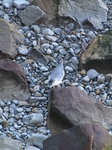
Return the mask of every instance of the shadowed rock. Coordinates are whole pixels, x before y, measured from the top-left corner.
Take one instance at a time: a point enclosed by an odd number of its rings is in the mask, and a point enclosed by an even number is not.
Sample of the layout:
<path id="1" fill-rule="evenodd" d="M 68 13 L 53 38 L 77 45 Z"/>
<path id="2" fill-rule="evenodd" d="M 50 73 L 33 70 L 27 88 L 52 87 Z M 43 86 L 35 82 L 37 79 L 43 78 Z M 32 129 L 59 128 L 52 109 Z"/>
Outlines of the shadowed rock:
<path id="1" fill-rule="evenodd" d="M 84 123 L 86 124 L 81 124 L 72 128 L 68 130 L 63 130 L 55 135 L 45 140 L 43 144 L 43 150 L 93 150 L 100 150 L 106 147 L 111 145 L 111 137 L 107 131 L 104 127 L 98 124 L 94 123 Z"/>
<path id="2" fill-rule="evenodd" d="M 0 63 L 0 83 L 1 81 L 0 88 L 0 98 L 3 100 L 11 100 L 15 99 L 20 100 L 28 100 L 30 96 L 30 94 L 28 88 L 27 81 L 23 70 L 20 65 L 15 62 L 11 60 L 2 60 L 1 58 Z"/>

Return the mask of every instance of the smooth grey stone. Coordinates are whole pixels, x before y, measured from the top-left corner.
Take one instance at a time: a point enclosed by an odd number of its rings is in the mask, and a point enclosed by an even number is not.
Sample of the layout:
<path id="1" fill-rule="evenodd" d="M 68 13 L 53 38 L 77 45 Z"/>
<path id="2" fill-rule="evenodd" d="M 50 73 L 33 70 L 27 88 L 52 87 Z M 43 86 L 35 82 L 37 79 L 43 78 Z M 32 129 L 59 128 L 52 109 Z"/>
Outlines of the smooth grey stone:
<path id="1" fill-rule="evenodd" d="M 28 115 L 25 115 L 23 118 L 24 125 L 25 124 L 30 126 L 34 126 L 38 124 L 38 123 L 42 123 L 44 121 L 43 114 L 39 113 L 38 114 L 36 113 L 32 113 Z"/>
<path id="2" fill-rule="evenodd" d="M 95 89 L 103 89 L 105 86 L 105 84 L 101 84 L 101 85 L 95 87 Z"/>
<path id="3" fill-rule="evenodd" d="M 69 45 L 67 41 L 65 39 L 62 43 L 63 47 L 68 48 L 69 48 Z"/>
<path id="4" fill-rule="evenodd" d="M 42 33 L 46 35 L 52 35 L 50 36 L 54 35 L 54 33 L 51 29 L 47 28 L 43 30 Z"/>
<path id="5" fill-rule="evenodd" d="M 61 55 L 66 55 L 67 53 L 64 49 L 60 49 L 59 51 Z"/>
<path id="6" fill-rule="evenodd" d="M 65 66 L 65 71 L 73 72 L 73 69 L 69 66 Z"/>
<path id="7" fill-rule="evenodd" d="M 88 76 L 86 76 L 81 79 L 84 81 L 89 82 L 89 80 L 90 80 Z"/>
<path id="8" fill-rule="evenodd" d="M 50 41 L 53 42 L 55 42 L 59 39 L 57 37 L 53 36 L 46 35 L 46 37 L 45 38 Z"/>
<path id="9" fill-rule="evenodd" d="M 98 75 L 99 74 L 95 69 L 91 69 L 87 71 L 87 76 L 91 79 L 95 79 Z"/>
<path id="10" fill-rule="evenodd" d="M 73 24 L 75 23 L 70 23 L 69 22 L 68 27 L 71 32 L 73 30 L 75 25 Z"/>
<path id="11" fill-rule="evenodd" d="M 42 71 L 48 71 L 48 68 L 44 66 L 41 66 L 40 69 Z"/>
<path id="12" fill-rule="evenodd" d="M 58 28 L 56 28 L 52 30 L 58 35 L 61 35 L 62 31 L 62 29 Z"/>
<path id="13" fill-rule="evenodd" d="M 80 48 L 80 45 L 76 43 L 72 44 L 70 44 L 70 47 L 74 49 Z"/>
<path id="14" fill-rule="evenodd" d="M 41 45 L 42 48 L 46 48 L 46 49 L 50 47 L 50 44 L 46 43 L 45 43 Z"/>
<path id="15" fill-rule="evenodd" d="M 76 66 L 76 65 L 80 64 L 79 63 L 76 57 L 72 57 L 71 60 L 72 64 Z"/>
<path id="16" fill-rule="evenodd" d="M 85 40 L 84 38 L 82 41 L 82 49 L 85 50 L 86 50 L 86 49 L 88 46 L 88 44 Z"/>
<path id="17" fill-rule="evenodd" d="M 33 31 L 38 34 L 39 32 L 40 34 L 40 27 L 37 25 L 33 25 L 32 24 L 31 29 L 35 30 Z"/>

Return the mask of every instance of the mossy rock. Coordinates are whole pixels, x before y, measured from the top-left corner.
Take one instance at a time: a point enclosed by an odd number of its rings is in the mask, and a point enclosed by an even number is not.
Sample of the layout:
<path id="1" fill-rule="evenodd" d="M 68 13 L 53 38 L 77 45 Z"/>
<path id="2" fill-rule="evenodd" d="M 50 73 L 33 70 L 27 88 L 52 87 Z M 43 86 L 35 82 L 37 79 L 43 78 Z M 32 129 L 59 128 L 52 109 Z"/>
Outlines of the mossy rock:
<path id="1" fill-rule="evenodd" d="M 95 38 L 87 49 L 82 55 L 80 61 L 80 65 L 84 67 L 87 70 L 91 68 L 93 68 L 100 72 L 106 73 L 108 72 L 112 72 L 112 65 L 109 64 L 112 64 L 112 30 L 108 30 L 105 34 L 102 35 L 100 34 Z"/>

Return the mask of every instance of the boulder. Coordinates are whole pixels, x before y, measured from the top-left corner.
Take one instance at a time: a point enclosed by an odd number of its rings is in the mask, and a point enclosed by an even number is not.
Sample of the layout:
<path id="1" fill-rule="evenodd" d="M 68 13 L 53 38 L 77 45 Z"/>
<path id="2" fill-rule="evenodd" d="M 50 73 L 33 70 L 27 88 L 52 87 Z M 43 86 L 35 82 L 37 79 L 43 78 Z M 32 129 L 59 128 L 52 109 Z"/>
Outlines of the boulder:
<path id="1" fill-rule="evenodd" d="M 39 6 L 46 14 L 47 22 L 51 21 L 57 17 L 58 9 L 58 1 L 56 0 L 46 0 L 48 1 L 44 0 L 34 0 L 34 3 L 32 3 L 36 6 Z"/>
<path id="2" fill-rule="evenodd" d="M 92 149 L 96 150 L 100 150 L 108 146 L 111 146 L 111 137 L 107 131 L 103 126 L 96 123 L 84 123 L 86 124 L 81 124 L 67 130 L 63 130 L 55 135 L 47 139 L 43 142 L 43 150 L 92 150 Z"/>
<path id="3" fill-rule="evenodd" d="M 0 28 L 1 26 L 0 31 L 0 58 L 4 58 L 2 57 L 9 58 L 15 58 L 15 57 L 18 53 L 17 48 L 18 50 L 18 46 L 22 43 L 24 39 L 23 35 L 20 34 L 15 28 L 15 27 L 10 24 L 5 20 L 4 19 L 0 19 Z"/>
<path id="4" fill-rule="evenodd" d="M 58 15 L 61 17 L 68 17 L 74 20 L 76 20 L 82 23 L 84 21 L 87 19 L 89 19 L 93 18 L 97 19 L 97 22 L 95 20 L 94 23 L 94 27 L 95 25 L 96 27 L 98 21 L 99 22 L 98 24 L 102 22 L 106 22 L 107 20 L 107 13 L 108 9 L 104 3 L 100 0 L 82 0 L 84 1 L 78 0 L 60 0 L 60 3 L 58 7 Z"/>
<path id="5" fill-rule="evenodd" d="M 107 32 L 102 35 L 98 35 L 92 42 L 85 52 L 82 55 L 80 61 L 80 66 L 84 67 L 87 70 L 92 68 L 97 70 L 98 72 L 103 73 L 112 72 L 112 64 L 111 66 L 112 62 L 112 30 L 108 30 Z"/>
<path id="6" fill-rule="evenodd" d="M 112 118 L 111 120 L 112 113 L 112 109 L 107 107 L 104 105 L 103 105 L 101 101 L 97 101 L 92 97 L 85 94 L 76 87 L 74 86 L 70 87 L 62 88 L 54 88 L 56 89 L 52 92 L 51 93 L 49 103 L 49 112 L 52 117 L 58 117 L 58 121 L 60 120 L 65 122 L 71 124 L 72 126 L 77 125 L 80 123 L 84 123 L 88 122 L 92 123 L 93 122 L 97 122 L 101 124 L 107 129 L 111 129 L 112 127 Z"/>
<path id="7" fill-rule="evenodd" d="M 15 99 L 20 100 L 28 100 L 30 96 L 30 94 L 28 88 L 27 81 L 23 70 L 20 65 L 15 62 L 11 60 L 5 59 L 6 60 L 0 59 L 0 82 L 1 80 L 0 89 L 0 98 L 3 100 L 11 100 Z"/>
<path id="8" fill-rule="evenodd" d="M 4 138 L 0 138 L 0 150 L 22 150 L 22 145 L 20 141 L 16 140 L 6 137 Z"/>
<path id="9" fill-rule="evenodd" d="M 38 24 L 38 25 L 45 22 L 46 16 L 45 12 L 44 12 L 37 6 L 32 5 L 28 7 L 20 12 L 19 16 L 23 24 L 27 26 L 31 26 L 33 24 Z"/>

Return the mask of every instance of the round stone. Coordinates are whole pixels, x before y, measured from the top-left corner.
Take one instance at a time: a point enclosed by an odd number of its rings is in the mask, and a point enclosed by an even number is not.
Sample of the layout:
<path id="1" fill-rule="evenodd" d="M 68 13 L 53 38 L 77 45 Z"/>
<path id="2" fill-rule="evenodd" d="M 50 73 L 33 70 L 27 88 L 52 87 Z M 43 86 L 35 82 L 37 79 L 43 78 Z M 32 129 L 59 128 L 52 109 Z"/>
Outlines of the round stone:
<path id="1" fill-rule="evenodd" d="M 95 69 L 91 69 L 87 71 L 87 75 L 89 78 L 90 79 L 95 79 L 98 75 L 99 74 Z"/>

